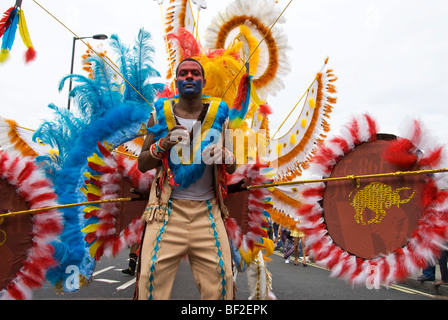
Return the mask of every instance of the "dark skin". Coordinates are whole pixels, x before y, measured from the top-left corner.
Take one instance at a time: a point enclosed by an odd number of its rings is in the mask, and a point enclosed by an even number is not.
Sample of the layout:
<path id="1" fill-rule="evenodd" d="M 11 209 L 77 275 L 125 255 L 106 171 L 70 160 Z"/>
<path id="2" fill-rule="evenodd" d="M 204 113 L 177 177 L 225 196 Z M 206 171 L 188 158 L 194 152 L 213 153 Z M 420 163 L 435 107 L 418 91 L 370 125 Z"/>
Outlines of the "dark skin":
<path id="1" fill-rule="evenodd" d="M 179 65 L 176 77 L 176 86 L 179 91 L 179 101 L 174 105 L 173 110 L 174 114 L 185 119 L 197 119 L 203 110 L 202 97 L 202 89 L 205 85 L 205 80 L 200 65 L 194 61 L 184 61 Z M 138 158 L 138 168 L 141 172 L 145 172 L 155 168 L 160 165 L 161 161 L 152 157 L 149 150 L 151 145 L 156 142 L 152 133 L 147 135 L 143 144 L 141 152 Z M 171 136 L 187 138 L 189 134 L 186 128 L 180 125 L 175 125 L 160 142 L 160 146 L 164 149 L 169 151 L 174 146 L 179 143 L 178 139 L 172 139 Z M 220 148 L 216 156 L 213 149 L 210 154 L 213 158 L 221 157 L 223 162 L 225 155 Z M 226 167 L 226 171 L 231 174 L 236 170 L 236 162 Z M 155 123 L 152 115 L 148 122 L 147 126 L 152 127 Z"/>

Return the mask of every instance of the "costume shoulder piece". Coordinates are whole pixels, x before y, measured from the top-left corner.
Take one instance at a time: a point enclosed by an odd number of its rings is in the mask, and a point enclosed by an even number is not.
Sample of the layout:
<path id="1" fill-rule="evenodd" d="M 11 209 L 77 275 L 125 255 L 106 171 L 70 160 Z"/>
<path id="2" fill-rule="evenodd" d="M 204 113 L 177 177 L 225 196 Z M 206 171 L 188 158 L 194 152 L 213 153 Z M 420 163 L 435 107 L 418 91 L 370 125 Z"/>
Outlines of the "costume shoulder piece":
<path id="1" fill-rule="evenodd" d="M 159 139 L 165 136 L 169 130 L 173 125 L 173 116 L 171 105 L 171 101 L 178 102 L 178 95 L 177 95 L 171 99 L 162 97 L 157 100 L 154 105 L 156 116 L 155 121 L 155 125 L 148 129 L 148 132 L 154 133 L 154 139 Z M 216 129 L 224 124 L 228 117 L 229 111 L 227 104 L 219 98 L 207 96 L 203 95 L 202 100 L 203 103 L 208 103 L 213 106 L 213 112 L 209 111 L 204 122 L 204 126 L 206 121 L 213 122 L 209 124 L 209 129 L 212 127 Z"/>
<path id="2" fill-rule="evenodd" d="M 193 134 L 201 134 L 194 138 L 192 146 L 189 150 L 190 157 L 181 156 L 179 153 L 180 147 L 173 148 L 168 156 L 168 160 L 169 166 L 175 176 L 175 182 L 182 188 L 186 188 L 202 176 L 205 166 L 201 159 L 201 153 L 210 143 L 217 143 L 218 139 L 213 138 L 219 136 L 222 131 L 223 125 L 227 119 L 229 110 L 226 103 L 222 99 L 206 96 L 202 96 L 202 102 L 209 104 L 208 110 L 201 124 L 200 131 Z M 171 103 L 178 101 L 178 95 L 171 99 L 163 98 L 158 99 L 154 105 L 157 114 L 156 119 L 156 124 L 150 128 L 148 128 L 148 132 L 153 132 L 155 140 L 162 139 L 175 124 L 175 118 Z M 190 160 L 185 161 L 186 157 Z M 188 150 L 184 148 L 181 151 Z"/>

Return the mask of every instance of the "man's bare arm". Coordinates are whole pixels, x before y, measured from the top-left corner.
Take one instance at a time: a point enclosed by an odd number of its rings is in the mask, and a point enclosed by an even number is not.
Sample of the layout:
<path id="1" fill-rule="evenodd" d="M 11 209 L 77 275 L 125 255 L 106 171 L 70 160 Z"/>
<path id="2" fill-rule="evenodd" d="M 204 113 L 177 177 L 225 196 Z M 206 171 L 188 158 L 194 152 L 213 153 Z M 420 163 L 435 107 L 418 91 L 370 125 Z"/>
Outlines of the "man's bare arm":
<path id="1" fill-rule="evenodd" d="M 160 160 L 155 158 L 151 156 L 149 149 L 152 144 L 155 143 L 154 139 L 154 135 L 150 132 L 146 137 L 142 147 L 142 149 L 138 157 L 138 168 L 141 172 L 145 172 L 150 170 L 156 167 L 160 164 Z M 153 126 L 155 122 L 153 116 L 151 115 L 147 125 L 148 128 Z"/>

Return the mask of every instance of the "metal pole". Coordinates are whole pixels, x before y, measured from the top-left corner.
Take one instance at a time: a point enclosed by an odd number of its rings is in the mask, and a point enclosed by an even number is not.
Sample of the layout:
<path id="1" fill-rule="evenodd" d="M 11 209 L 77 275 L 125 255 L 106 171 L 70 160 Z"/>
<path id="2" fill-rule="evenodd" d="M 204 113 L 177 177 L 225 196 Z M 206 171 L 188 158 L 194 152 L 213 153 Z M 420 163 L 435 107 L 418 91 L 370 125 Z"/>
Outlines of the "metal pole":
<path id="1" fill-rule="evenodd" d="M 74 63 L 75 50 L 76 40 L 81 39 L 87 39 L 92 38 L 96 40 L 103 40 L 108 39 L 108 36 L 104 34 L 97 34 L 92 36 L 86 37 L 73 37 L 72 51 L 71 64 L 70 75 L 74 74 L 73 73 Z M 72 87 L 72 80 L 70 77 L 69 82 L 69 87 L 68 102 L 67 109 L 70 110 L 70 105 L 71 101 L 70 98 L 70 94 Z"/>

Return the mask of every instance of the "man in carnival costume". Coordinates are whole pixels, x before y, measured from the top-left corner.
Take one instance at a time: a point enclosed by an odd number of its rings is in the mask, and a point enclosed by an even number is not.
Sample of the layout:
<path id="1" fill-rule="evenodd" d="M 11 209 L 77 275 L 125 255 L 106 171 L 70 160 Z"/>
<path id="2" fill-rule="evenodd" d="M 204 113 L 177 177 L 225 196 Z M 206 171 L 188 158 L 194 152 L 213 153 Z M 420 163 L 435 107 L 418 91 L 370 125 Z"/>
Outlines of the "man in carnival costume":
<path id="1" fill-rule="evenodd" d="M 222 147 L 223 136 L 227 127 L 228 107 L 221 99 L 213 98 L 202 95 L 202 90 L 205 85 L 205 77 L 202 65 L 194 59 L 185 59 L 179 63 L 176 73 L 176 85 L 180 94 L 171 99 L 161 98 L 155 102 L 155 109 L 148 123 L 148 133 L 138 159 L 139 169 L 143 172 L 157 168 L 155 179 L 151 188 L 149 201 L 143 216 L 147 224 L 141 248 L 141 267 L 137 287 L 139 299 L 170 299 L 172 286 L 181 258 L 187 254 L 193 272 L 194 278 L 202 299 L 233 299 L 233 280 L 230 247 L 223 220 L 229 214 L 223 203 L 223 198 L 226 188 L 224 179 L 225 171 L 232 173 L 236 167 L 234 154 Z"/>

